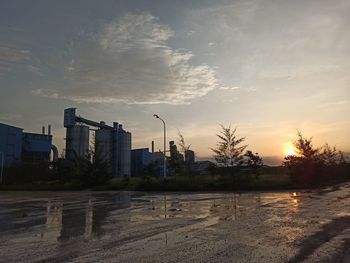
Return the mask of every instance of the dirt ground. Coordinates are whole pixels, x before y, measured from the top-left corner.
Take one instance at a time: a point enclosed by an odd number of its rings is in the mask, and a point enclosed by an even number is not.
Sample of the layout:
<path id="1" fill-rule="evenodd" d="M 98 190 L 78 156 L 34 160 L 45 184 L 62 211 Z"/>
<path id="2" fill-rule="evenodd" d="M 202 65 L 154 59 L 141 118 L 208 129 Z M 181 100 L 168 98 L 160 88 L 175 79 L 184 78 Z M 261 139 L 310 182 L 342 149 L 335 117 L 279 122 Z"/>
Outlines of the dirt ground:
<path id="1" fill-rule="evenodd" d="M 292 192 L 216 193 L 154 194 L 146 193 L 116 192 L 0 192 L 0 262 L 155 262 L 350 262 L 350 184 L 344 184 L 339 186 L 313 191 Z"/>

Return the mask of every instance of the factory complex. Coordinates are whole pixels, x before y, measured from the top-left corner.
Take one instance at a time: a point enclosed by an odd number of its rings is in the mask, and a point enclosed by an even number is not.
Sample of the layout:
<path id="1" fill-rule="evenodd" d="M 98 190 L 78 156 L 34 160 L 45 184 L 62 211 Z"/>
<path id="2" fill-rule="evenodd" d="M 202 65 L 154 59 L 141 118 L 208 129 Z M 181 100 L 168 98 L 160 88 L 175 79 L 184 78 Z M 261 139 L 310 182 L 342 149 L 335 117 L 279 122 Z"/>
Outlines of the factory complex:
<path id="1" fill-rule="evenodd" d="M 154 152 L 154 141 L 151 142 L 151 152 L 148 148 L 132 149 L 132 137 L 131 133 L 125 130 L 122 124 L 115 122 L 110 126 L 103 121 L 96 121 L 76 115 L 77 108 L 68 108 L 64 110 L 64 119 L 63 123 L 66 130 L 64 155 L 60 159 L 68 163 L 78 160 L 90 160 L 94 162 L 90 152 L 93 152 L 95 157 L 106 164 L 110 173 L 113 177 L 155 175 L 163 175 L 165 162 L 168 175 L 174 174 L 179 166 L 193 167 L 201 174 L 204 167 L 208 165 L 204 162 L 199 162 L 195 163 L 195 155 L 193 151 L 188 149 L 182 153 L 179 152 L 174 141 L 169 141 L 169 156 L 165 156 L 167 152 Z M 59 159 L 57 147 L 52 144 L 51 124 L 47 128 L 43 125 L 41 133 L 32 133 L 24 132 L 22 128 L 11 126 L 6 124 L 0 123 L 0 164 L 3 168 L 19 164 L 22 162 L 37 162 L 42 161 L 55 162 Z"/>
<path id="2" fill-rule="evenodd" d="M 24 132 L 23 129 L 5 124 L 0 123 L 0 159 L 3 166 L 10 166 L 19 162 L 24 161 L 29 161 L 50 160 L 51 155 L 52 160 L 56 161 L 58 157 L 58 152 L 56 147 L 52 143 L 51 127 L 49 124 L 47 135 L 45 132 L 45 127 L 42 128 L 42 133 L 40 134 Z"/>

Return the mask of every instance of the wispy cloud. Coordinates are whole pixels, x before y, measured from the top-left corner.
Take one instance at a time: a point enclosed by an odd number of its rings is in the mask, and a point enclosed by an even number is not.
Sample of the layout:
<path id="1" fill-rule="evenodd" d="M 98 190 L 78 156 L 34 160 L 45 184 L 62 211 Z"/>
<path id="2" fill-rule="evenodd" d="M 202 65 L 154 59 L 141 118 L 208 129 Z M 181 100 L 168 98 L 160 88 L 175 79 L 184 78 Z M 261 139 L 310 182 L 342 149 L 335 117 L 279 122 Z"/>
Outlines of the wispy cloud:
<path id="1" fill-rule="evenodd" d="M 22 50 L 8 47 L 4 46 L 0 46 L 0 77 L 3 76 L 12 71 L 15 64 L 20 63 L 24 61 L 28 61 L 31 57 L 30 51 L 26 50 Z"/>
<path id="2" fill-rule="evenodd" d="M 6 47 L 0 46 L 0 61 L 15 62 L 26 60 L 30 59 L 30 52 L 27 50 L 20 50 L 13 48 Z"/>
<path id="3" fill-rule="evenodd" d="M 117 20 L 106 24 L 92 37 L 75 44 L 71 49 L 71 60 L 65 71 L 65 88 L 58 88 L 54 91 L 42 89 L 34 91 L 36 95 L 52 98 L 61 98 L 79 102 L 102 103 L 111 103 L 122 102 L 132 104 L 156 104 L 160 103 L 173 104 L 182 104 L 187 103 L 196 98 L 206 95 L 209 91 L 218 88 L 219 82 L 216 76 L 216 70 L 205 64 L 193 64 L 191 60 L 194 55 L 191 51 L 184 51 L 175 49 L 170 46 L 169 39 L 176 34 L 169 26 L 163 24 L 155 17 L 147 12 L 140 14 L 127 14 Z"/>
<path id="4" fill-rule="evenodd" d="M 218 89 L 223 90 L 231 90 L 231 91 L 240 89 L 240 87 L 235 86 L 231 87 L 227 86 L 223 86 Z"/>
<path id="5" fill-rule="evenodd" d="M 345 105 L 349 103 L 350 102 L 346 100 L 342 100 L 340 101 L 331 102 L 325 103 L 320 105 L 320 107 L 324 107 L 335 106 Z"/>
<path id="6" fill-rule="evenodd" d="M 20 114 L 8 113 L 1 113 L 0 116 L 0 120 L 3 121 L 13 121 L 18 119 L 22 116 Z"/>
<path id="7" fill-rule="evenodd" d="M 188 17 L 186 21 L 197 34 L 192 37 L 196 43 L 212 43 L 214 39 L 217 44 L 211 47 L 216 56 L 216 62 L 222 67 L 230 67 L 236 69 L 230 74 L 230 78 L 243 82 L 260 82 L 260 86 L 264 85 L 263 81 L 292 80 L 290 79 L 304 80 L 311 76 L 322 76 L 339 72 L 347 72 L 349 65 L 348 56 L 349 52 L 350 34 L 345 30 L 349 25 L 348 13 L 350 8 L 349 1 L 339 0 L 332 4 L 326 1 L 309 1 L 305 4 L 299 5 L 288 1 L 277 4 L 273 1 L 268 0 L 263 2 L 254 0 L 239 1 L 221 1 L 225 4 L 212 5 L 188 11 Z M 216 17 L 208 21 L 207 17 Z"/>

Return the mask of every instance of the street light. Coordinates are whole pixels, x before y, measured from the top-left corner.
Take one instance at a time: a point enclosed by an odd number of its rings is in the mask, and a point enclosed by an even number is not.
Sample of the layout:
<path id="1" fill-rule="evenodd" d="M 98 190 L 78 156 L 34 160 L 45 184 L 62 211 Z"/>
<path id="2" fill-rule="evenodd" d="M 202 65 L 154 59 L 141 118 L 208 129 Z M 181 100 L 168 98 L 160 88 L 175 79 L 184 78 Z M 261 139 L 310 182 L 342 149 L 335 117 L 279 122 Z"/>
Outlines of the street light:
<path id="1" fill-rule="evenodd" d="M 164 132 L 164 164 L 163 167 L 164 165 L 163 169 L 164 167 L 163 175 L 165 180 L 166 176 L 166 126 L 165 121 L 156 114 L 153 115 L 153 116 L 158 119 L 162 121 L 163 122 Z"/>
<path id="2" fill-rule="evenodd" d="M 0 185 L 2 185 L 3 177 L 3 173 L 4 159 L 4 153 L 2 152 L 0 152 L 2 157 L 1 166 L 0 182 Z"/>

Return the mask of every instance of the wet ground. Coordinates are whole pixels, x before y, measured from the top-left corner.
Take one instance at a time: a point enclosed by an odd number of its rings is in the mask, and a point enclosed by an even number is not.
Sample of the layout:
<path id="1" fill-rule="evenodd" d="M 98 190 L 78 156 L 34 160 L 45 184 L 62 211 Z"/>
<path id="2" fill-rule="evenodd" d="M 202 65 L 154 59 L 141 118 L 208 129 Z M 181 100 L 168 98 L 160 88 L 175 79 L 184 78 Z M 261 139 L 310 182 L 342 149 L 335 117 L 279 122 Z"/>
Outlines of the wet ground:
<path id="1" fill-rule="evenodd" d="M 252 193 L 217 193 L 155 194 L 120 192 L 0 192 L 0 262 L 233 262 L 350 262 L 350 183 L 317 191 Z"/>

